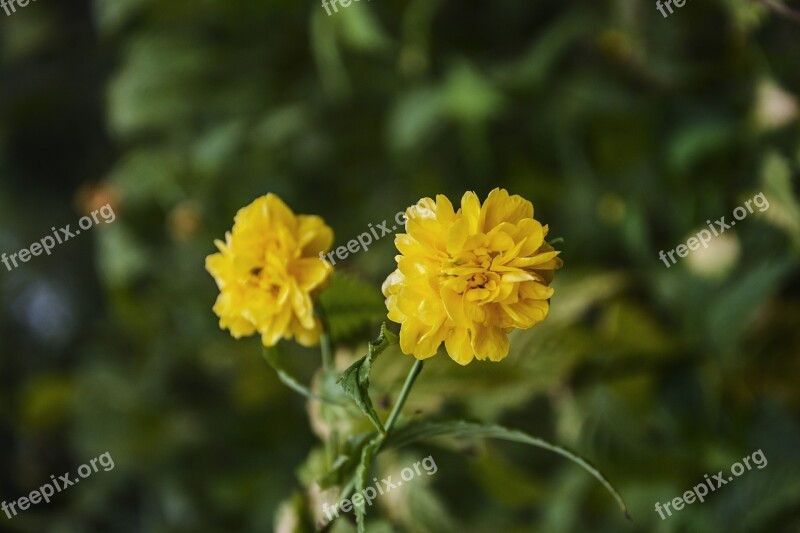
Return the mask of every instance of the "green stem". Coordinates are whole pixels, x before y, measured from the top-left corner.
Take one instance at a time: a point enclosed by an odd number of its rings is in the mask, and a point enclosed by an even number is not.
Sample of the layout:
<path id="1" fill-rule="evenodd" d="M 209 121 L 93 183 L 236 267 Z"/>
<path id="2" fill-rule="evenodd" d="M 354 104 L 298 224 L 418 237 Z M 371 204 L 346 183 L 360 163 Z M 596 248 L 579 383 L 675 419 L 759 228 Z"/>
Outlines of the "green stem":
<path id="1" fill-rule="evenodd" d="M 320 337 L 320 341 L 322 360 L 323 369 L 326 373 L 333 369 L 333 365 L 332 348 L 330 336 L 327 332 L 323 332 Z"/>
<path id="2" fill-rule="evenodd" d="M 317 311 L 322 325 L 322 332 L 320 338 L 320 344 L 322 364 L 322 382 L 326 383 L 328 379 L 334 379 L 330 376 L 336 371 L 333 362 L 333 354 L 332 345 L 327 318 L 321 307 L 317 307 Z M 328 469 L 332 468 L 337 452 L 338 435 L 334 428 L 334 423 L 328 406 L 322 405 L 321 410 L 322 417 L 329 429 L 329 434 L 325 441 L 326 460 Z"/>
<path id="3" fill-rule="evenodd" d="M 385 436 L 389 434 L 393 427 L 405 403 L 415 381 L 422 369 L 424 364 L 424 360 L 416 360 L 407 377 L 400 394 L 385 424 Z"/>
<path id="4" fill-rule="evenodd" d="M 327 318 L 321 306 L 317 306 L 316 311 L 321 323 L 322 331 L 320 338 L 320 344 L 323 369 L 325 372 L 329 372 L 333 370 L 333 365 L 332 344 L 329 326 Z"/>

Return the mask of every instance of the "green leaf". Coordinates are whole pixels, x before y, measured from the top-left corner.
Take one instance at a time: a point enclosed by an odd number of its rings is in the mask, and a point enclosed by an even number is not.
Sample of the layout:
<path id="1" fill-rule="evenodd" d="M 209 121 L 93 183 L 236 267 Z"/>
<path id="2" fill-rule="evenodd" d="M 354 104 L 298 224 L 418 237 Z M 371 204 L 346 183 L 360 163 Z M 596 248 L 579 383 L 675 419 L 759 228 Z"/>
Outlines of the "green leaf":
<path id="1" fill-rule="evenodd" d="M 792 169 L 788 160 L 777 152 L 769 152 L 762 161 L 761 180 L 764 195 L 767 200 L 768 209 L 764 210 L 762 214 L 766 220 L 787 233 L 794 239 L 796 245 L 800 246 L 800 204 L 793 193 L 794 185 L 792 178 Z"/>
<path id="2" fill-rule="evenodd" d="M 497 425 L 487 425 L 462 421 L 422 421 L 411 423 L 394 431 L 385 441 L 385 446 L 399 448 L 424 439 L 447 436 L 463 438 L 494 438 L 531 445 L 545 449 L 567 458 L 582 467 L 595 477 L 614 497 L 625 516 L 630 519 L 625 503 L 617 491 L 605 477 L 592 465 L 585 459 L 570 450 L 529 435 L 521 431 L 508 429 Z"/>
<path id="3" fill-rule="evenodd" d="M 715 153 L 719 153 L 735 139 L 735 133 L 736 129 L 729 117 L 701 117 L 684 126 L 672 136 L 672 140 L 668 149 L 670 166 L 672 170 L 679 174 L 688 172 L 690 169 Z"/>
<path id="4" fill-rule="evenodd" d="M 390 114 L 388 124 L 388 138 L 390 147 L 397 152 L 406 152 L 424 146 L 434 138 L 441 128 L 444 122 L 443 101 L 443 92 L 440 88 L 424 87 L 410 90 L 398 98 Z"/>
<path id="5" fill-rule="evenodd" d="M 346 9 L 335 18 L 339 24 L 338 28 L 343 42 L 347 44 L 353 49 L 366 52 L 378 52 L 385 51 L 391 47 L 391 40 L 387 33 L 381 26 L 378 20 L 369 9 L 363 6 L 363 8 L 353 9 Z"/>
<path id="6" fill-rule="evenodd" d="M 345 443 L 340 455 L 335 459 L 330 469 L 318 482 L 322 489 L 326 489 L 340 485 L 344 485 L 345 481 L 349 481 L 353 479 L 363 450 L 365 446 L 370 440 L 376 436 L 375 432 L 355 435 L 349 438 Z"/>
<path id="7" fill-rule="evenodd" d="M 738 278 L 713 302 L 707 319 L 709 339 L 720 352 L 729 356 L 737 351 L 737 347 L 741 347 L 741 338 L 746 333 L 749 321 L 753 319 L 762 303 L 772 298 L 796 271 L 797 265 L 794 257 L 781 260 L 771 260 L 752 265 L 752 269 Z"/>
<path id="8" fill-rule="evenodd" d="M 339 377 L 338 382 L 349 396 L 382 434 L 386 432 L 374 408 L 369 395 L 369 375 L 372 363 L 378 355 L 391 345 L 398 343 L 398 337 L 386 329 L 385 322 L 381 328 L 379 338 L 369 344 L 368 354 L 354 363 Z"/>
<path id="9" fill-rule="evenodd" d="M 281 382 L 296 392 L 308 398 L 317 400 L 336 405 L 341 405 L 338 401 L 317 395 L 301 383 L 293 376 L 289 373 L 281 359 L 280 352 L 277 346 L 269 347 L 264 346 L 262 354 L 264 358 L 268 363 L 276 372 Z"/>
<path id="10" fill-rule="evenodd" d="M 442 102 L 446 113 L 452 118 L 465 123 L 480 124 L 499 114 L 503 102 L 502 94 L 487 77 L 470 63 L 463 61 L 451 68 L 444 89 Z"/>
<path id="11" fill-rule="evenodd" d="M 320 295 L 319 304 L 323 311 L 330 336 L 333 342 L 337 343 L 352 337 L 366 329 L 372 327 L 386 316 L 386 309 L 383 296 L 377 289 L 356 279 L 340 274 L 334 274 L 330 287 Z"/>
<path id="12" fill-rule="evenodd" d="M 351 88 L 351 84 L 345 69 L 335 27 L 329 21 L 323 10 L 314 10 L 311 16 L 311 42 L 315 60 L 317 64 L 324 93 L 334 98 L 339 98 L 349 95 Z"/>
<path id="13" fill-rule="evenodd" d="M 503 87 L 507 89 L 527 90 L 540 88 L 552 79 L 552 74 L 562 59 L 575 44 L 592 33 L 597 25 L 596 21 L 588 19 L 578 10 L 570 9 L 558 19 L 549 24 L 531 43 L 525 51 L 521 50 L 516 59 L 496 69 L 496 77 Z"/>
<path id="14" fill-rule="evenodd" d="M 354 494 L 363 494 L 368 483 L 369 473 L 374 459 L 383 441 L 382 436 L 375 436 L 362 450 L 360 462 L 356 470 L 355 479 Z M 366 512 L 365 505 L 365 501 L 359 506 L 353 505 L 358 528 L 358 533 L 364 533 L 365 529 L 365 516 Z"/>

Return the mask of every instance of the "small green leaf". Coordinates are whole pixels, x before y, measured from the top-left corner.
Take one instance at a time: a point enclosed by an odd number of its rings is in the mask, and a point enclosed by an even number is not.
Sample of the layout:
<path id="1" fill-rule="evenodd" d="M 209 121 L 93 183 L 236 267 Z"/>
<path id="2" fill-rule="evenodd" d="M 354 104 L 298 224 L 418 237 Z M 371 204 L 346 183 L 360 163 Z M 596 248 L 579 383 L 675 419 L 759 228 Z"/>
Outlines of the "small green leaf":
<path id="1" fill-rule="evenodd" d="M 584 468 L 597 479 L 614 497 L 625 516 L 630 519 L 625 503 L 617 491 L 605 477 L 592 465 L 585 459 L 569 450 L 541 439 L 528 435 L 521 431 L 508 429 L 498 425 L 487 425 L 462 421 L 423 421 L 411 423 L 394 431 L 385 441 L 385 445 L 397 448 L 425 439 L 444 436 L 459 437 L 494 438 L 531 445 L 542 448 L 563 456 Z"/>
<path id="2" fill-rule="evenodd" d="M 337 381 L 342 387 L 346 393 L 372 422 L 382 434 L 386 432 L 374 408 L 369 395 L 369 375 L 374 359 L 388 347 L 399 342 L 397 336 L 387 330 L 384 322 L 379 338 L 369 344 L 368 354 L 354 363 L 341 375 Z"/>
<path id="3" fill-rule="evenodd" d="M 323 397 L 316 395 L 289 373 L 282 362 L 279 349 L 276 346 L 270 347 L 265 346 L 262 353 L 264 358 L 268 363 L 276 372 L 280 380 L 290 388 L 296 392 L 308 398 L 317 400 L 336 405 L 341 405 L 339 402 Z"/>
<path id="4" fill-rule="evenodd" d="M 375 325 L 385 318 L 387 312 L 382 294 L 375 288 L 356 279 L 340 274 L 335 274 L 332 279 L 331 285 L 320 295 L 319 304 L 323 311 L 330 336 L 333 342 L 337 343 L 352 338 Z"/>

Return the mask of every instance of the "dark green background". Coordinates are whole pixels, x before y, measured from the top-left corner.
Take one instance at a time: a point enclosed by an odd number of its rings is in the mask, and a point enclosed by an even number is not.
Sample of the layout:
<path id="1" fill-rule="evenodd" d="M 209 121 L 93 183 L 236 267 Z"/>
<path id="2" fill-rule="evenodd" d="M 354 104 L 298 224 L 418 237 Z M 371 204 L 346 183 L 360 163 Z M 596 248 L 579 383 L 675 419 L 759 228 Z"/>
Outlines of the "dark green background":
<path id="1" fill-rule="evenodd" d="M 305 402 L 283 386 L 260 357 L 258 340 L 235 341 L 218 328 L 211 309 L 217 290 L 202 264 L 241 206 L 268 192 L 276 192 L 299 213 L 320 213 L 334 229 L 338 246 L 419 199 L 441 193 L 456 201 L 468 189 L 483 197 L 497 185 L 529 198 L 559 244 L 566 266 L 557 277 L 549 321 L 514 338 L 513 356 L 500 365 L 474 364 L 464 370 L 441 356 L 425 370 L 409 406 L 511 425 L 575 448 L 594 462 L 620 489 L 636 522 L 628 524 L 597 482 L 574 465 L 543 451 L 493 443 L 417 449 L 394 459 L 400 467 L 432 453 L 440 469 L 427 485 L 375 509 L 369 523 L 402 531 L 799 531 L 800 527 L 800 280 L 798 276 L 800 139 L 796 109 L 800 86 L 800 27 L 746 0 L 690 1 L 665 20 L 650 1 L 360 1 L 328 18 L 320 4 L 283 0 L 97 0 L 38 0 L 8 17 L 0 11 L 0 252 L 12 253 L 83 215 L 87 206 L 112 201 L 118 218 L 0 276 L 0 498 L 11 501 L 108 450 L 117 466 L 10 520 L 0 514 L 0 531 L 206 532 L 272 530 L 278 504 L 302 487 L 296 472 L 318 441 L 309 428 Z M 762 190 L 770 201 L 769 211 L 749 217 L 708 249 L 667 270 L 657 257 Z M 662 522 L 653 508 L 761 448 L 769 462 Z M 344 269 L 377 287 L 393 267 L 393 241 L 389 238 L 341 263 Z M 391 395 L 411 361 L 396 354 L 374 369 Z M 307 381 L 318 360 L 313 351 L 296 351 L 297 372 Z"/>

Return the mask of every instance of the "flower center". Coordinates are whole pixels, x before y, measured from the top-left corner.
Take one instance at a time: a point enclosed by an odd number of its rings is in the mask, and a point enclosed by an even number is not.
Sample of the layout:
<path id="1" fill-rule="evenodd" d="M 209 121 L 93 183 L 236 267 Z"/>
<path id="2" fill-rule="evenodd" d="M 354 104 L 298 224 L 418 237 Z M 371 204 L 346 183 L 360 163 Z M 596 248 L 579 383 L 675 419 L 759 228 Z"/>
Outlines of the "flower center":
<path id="1" fill-rule="evenodd" d="M 281 289 L 281 284 L 272 276 L 262 275 L 264 272 L 264 267 L 253 267 L 250 271 L 250 278 L 247 280 L 249 284 L 257 287 L 261 290 L 268 292 L 273 298 L 277 298 Z"/>
<path id="2" fill-rule="evenodd" d="M 469 288 L 484 288 L 488 280 L 486 274 L 482 273 L 476 273 L 469 277 L 467 281 Z"/>
<path id="3" fill-rule="evenodd" d="M 495 291 L 499 284 L 501 275 L 491 270 L 492 261 L 497 252 L 492 252 L 482 249 L 445 260 L 440 271 L 440 283 L 460 294 L 476 290 L 481 292 L 472 294 L 478 299 L 482 299 Z"/>

